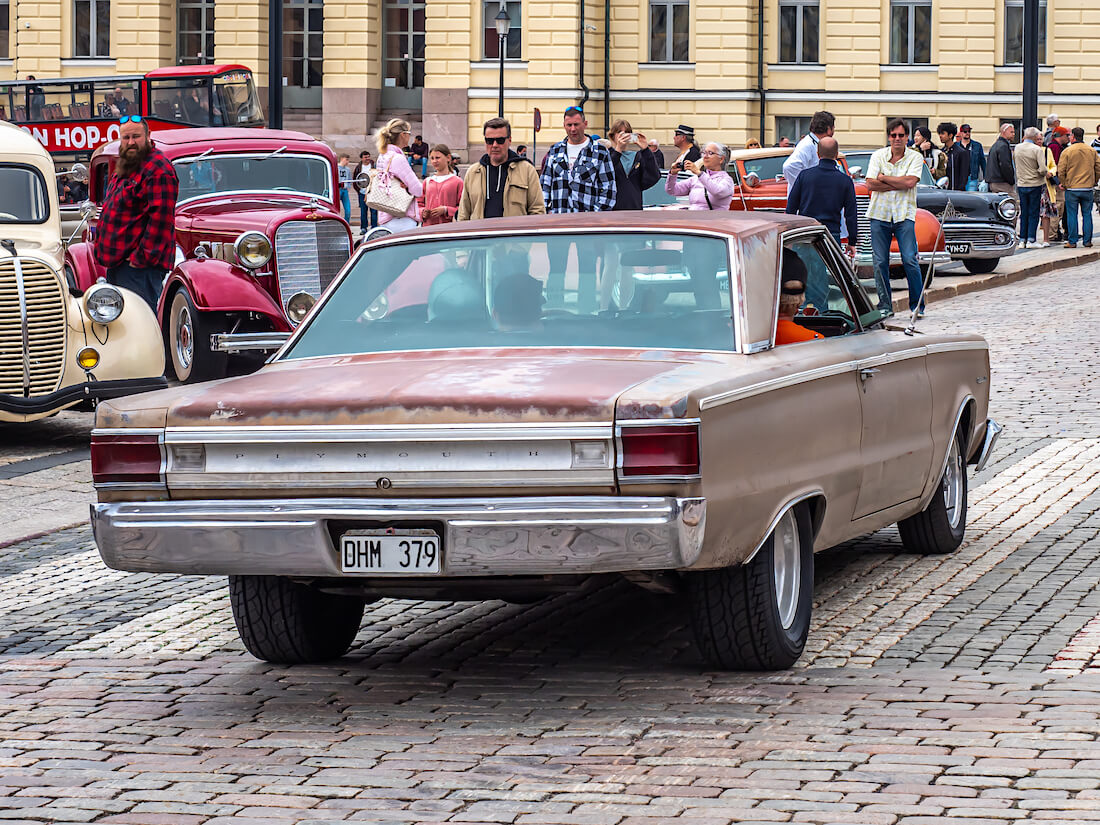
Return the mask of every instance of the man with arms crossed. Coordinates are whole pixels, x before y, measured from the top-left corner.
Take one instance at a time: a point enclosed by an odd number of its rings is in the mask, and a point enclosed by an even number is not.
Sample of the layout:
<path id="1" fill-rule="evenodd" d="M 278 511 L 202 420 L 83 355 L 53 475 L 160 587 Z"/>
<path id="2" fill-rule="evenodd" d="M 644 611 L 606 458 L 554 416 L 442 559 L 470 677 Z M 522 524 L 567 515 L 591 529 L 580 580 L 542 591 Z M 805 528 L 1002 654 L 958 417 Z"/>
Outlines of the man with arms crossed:
<path id="1" fill-rule="evenodd" d="M 871 193 L 867 214 L 870 225 L 874 266 L 880 309 L 890 309 L 892 302 L 890 279 L 890 248 L 892 239 L 896 237 L 908 285 L 910 311 L 917 310 L 918 316 L 924 313 L 923 283 L 918 260 L 918 249 L 915 232 L 916 190 L 922 171 L 923 158 L 919 152 L 907 147 L 908 127 L 901 118 L 894 118 L 887 125 L 888 146 L 872 154 L 865 182 Z"/>

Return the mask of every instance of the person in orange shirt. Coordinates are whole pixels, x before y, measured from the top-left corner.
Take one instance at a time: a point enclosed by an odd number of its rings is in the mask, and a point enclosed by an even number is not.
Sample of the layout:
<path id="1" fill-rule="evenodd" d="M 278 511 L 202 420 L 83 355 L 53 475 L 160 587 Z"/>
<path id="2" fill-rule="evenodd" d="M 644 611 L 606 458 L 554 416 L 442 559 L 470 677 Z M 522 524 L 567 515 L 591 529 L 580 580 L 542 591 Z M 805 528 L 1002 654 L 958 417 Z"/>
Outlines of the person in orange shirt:
<path id="1" fill-rule="evenodd" d="M 792 343 L 824 338 L 824 336 L 798 324 L 794 320 L 805 299 L 805 285 L 807 273 L 805 265 L 793 250 L 784 249 L 781 277 L 781 286 L 775 342 L 776 346 Z"/>

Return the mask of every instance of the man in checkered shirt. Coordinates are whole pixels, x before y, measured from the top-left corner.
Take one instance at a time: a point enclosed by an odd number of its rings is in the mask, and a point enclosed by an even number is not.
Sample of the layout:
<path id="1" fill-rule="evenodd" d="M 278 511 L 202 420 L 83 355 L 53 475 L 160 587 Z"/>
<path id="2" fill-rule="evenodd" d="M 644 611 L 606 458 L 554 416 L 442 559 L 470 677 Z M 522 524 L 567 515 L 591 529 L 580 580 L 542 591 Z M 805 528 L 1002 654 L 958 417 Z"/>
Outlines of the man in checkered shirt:
<path id="1" fill-rule="evenodd" d="M 107 281 L 137 293 L 148 303 L 155 313 L 166 272 L 174 266 L 176 249 L 174 230 L 174 214 L 178 191 L 178 179 L 172 164 L 155 146 L 149 134 L 148 124 L 137 115 L 121 118 L 119 155 L 114 174 L 108 181 L 94 240 L 94 253 L 98 262 L 107 268 Z"/>

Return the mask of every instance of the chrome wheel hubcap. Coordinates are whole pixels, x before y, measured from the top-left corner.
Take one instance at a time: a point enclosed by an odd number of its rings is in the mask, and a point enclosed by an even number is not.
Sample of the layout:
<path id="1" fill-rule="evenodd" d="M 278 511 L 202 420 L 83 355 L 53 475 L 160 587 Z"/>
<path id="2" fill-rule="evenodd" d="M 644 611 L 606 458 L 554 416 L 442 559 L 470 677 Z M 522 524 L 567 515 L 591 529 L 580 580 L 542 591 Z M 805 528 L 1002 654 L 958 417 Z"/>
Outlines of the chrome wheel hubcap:
<path id="1" fill-rule="evenodd" d="M 957 439 L 953 439 L 952 444 L 942 482 L 942 491 L 947 518 L 952 529 L 957 529 L 962 517 L 962 506 L 963 488 L 965 468 L 963 466 Z"/>
<path id="2" fill-rule="evenodd" d="M 801 557 L 797 521 L 793 511 L 787 511 L 780 520 L 775 529 L 773 536 L 773 577 L 780 623 L 784 630 L 790 629 L 796 618 L 801 587 Z"/>
<path id="3" fill-rule="evenodd" d="M 176 353 L 179 366 L 185 369 L 189 368 L 192 364 L 194 353 L 193 324 L 188 307 L 184 306 L 177 312 Z"/>

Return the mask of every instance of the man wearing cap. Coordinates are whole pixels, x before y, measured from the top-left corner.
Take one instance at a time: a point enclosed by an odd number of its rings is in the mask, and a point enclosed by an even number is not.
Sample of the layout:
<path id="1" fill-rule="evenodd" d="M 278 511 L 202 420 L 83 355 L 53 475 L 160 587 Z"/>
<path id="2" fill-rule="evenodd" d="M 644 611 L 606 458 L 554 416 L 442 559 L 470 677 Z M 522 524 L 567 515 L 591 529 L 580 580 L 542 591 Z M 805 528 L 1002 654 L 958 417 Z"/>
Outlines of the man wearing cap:
<path id="1" fill-rule="evenodd" d="M 835 129 L 835 118 L 830 112 L 822 110 L 814 113 L 811 120 L 809 133 L 800 140 L 791 154 L 783 163 L 783 176 L 789 186 L 793 186 L 799 174 L 807 169 L 817 165 L 818 161 L 818 155 L 817 148 L 819 140 L 823 137 L 833 137 Z"/>
<path id="2" fill-rule="evenodd" d="M 799 256 L 791 248 L 785 248 L 783 252 L 781 274 L 781 291 L 779 302 L 775 341 L 776 346 L 781 345 L 824 338 L 824 336 L 795 322 L 794 318 L 803 304 L 807 272 L 806 266 Z"/>
<path id="3" fill-rule="evenodd" d="M 986 158 L 982 144 L 971 137 L 971 124 L 964 123 L 959 128 L 958 140 L 961 146 L 970 153 L 970 170 L 969 177 L 966 187 L 967 191 L 977 191 L 979 187 L 979 182 L 984 178 L 986 166 Z"/>
<path id="4" fill-rule="evenodd" d="M 674 134 L 673 142 L 679 154 L 673 165 L 683 169 L 687 161 L 699 162 L 701 158 L 701 151 L 694 141 L 694 128 L 680 123 Z"/>

